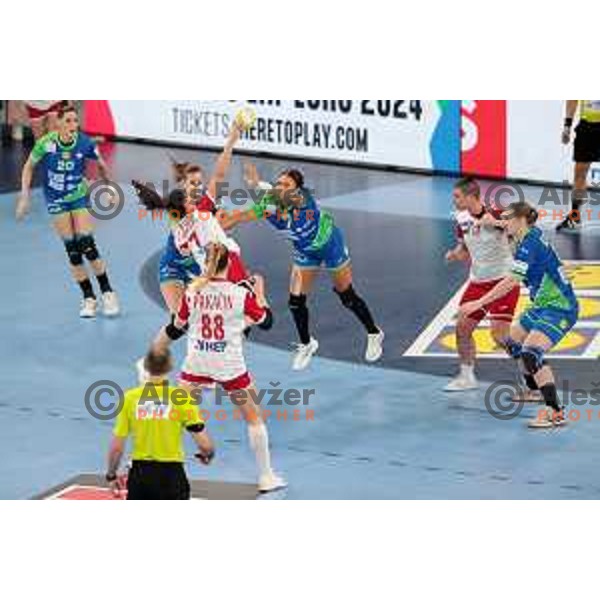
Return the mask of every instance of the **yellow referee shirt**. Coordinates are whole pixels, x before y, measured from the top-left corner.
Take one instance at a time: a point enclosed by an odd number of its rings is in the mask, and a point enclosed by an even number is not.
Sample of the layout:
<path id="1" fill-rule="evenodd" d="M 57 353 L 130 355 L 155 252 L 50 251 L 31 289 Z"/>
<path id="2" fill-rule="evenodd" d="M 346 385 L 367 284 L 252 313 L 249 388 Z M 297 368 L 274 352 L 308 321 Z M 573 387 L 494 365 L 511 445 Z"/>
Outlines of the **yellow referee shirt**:
<path id="1" fill-rule="evenodd" d="M 185 463 L 183 439 L 187 428 L 205 424 L 200 411 L 199 401 L 180 388 L 172 387 L 167 383 L 162 385 L 151 384 L 130 390 L 125 395 L 123 408 L 117 418 L 113 433 L 116 437 L 125 438 L 132 437 L 133 444 L 132 459 L 136 461 L 149 461 L 175 463 Z"/>
<path id="2" fill-rule="evenodd" d="M 580 100 L 581 114 L 581 119 L 591 123 L 600 123 L 600 100 Z"/>

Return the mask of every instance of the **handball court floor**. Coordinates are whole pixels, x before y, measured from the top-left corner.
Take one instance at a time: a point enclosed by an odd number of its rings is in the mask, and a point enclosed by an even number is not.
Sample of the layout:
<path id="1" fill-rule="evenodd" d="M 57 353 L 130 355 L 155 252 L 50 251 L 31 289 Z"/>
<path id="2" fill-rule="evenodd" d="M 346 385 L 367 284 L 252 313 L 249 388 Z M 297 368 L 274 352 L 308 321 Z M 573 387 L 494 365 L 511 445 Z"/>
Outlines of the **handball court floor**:
<path id="1" fill-rule="evenodd" d="M 352 317 L 339 307 L 326 277 L 321 278 L 311 302 L 315 333 L 322 351 L 309 370 L 298 375 L 290 370 L 290 345 L 295 339 L 286 308 L 290 257 L 289 245 L 269 225 L 249 224 L 235 233 L 250 269 L 265 275 L 278 322 L 272 333 L 254 332 L 246 354 L 260 388 L 316 390 L 310 405 L 314 421 L 301 410 L 302 420 L 272 418 L 269 422 L 275 467 L 289 478 L 290 489 L 274 498 L 307 499 L 600 499 L 600 481 L 595 464 L 600 452 L 599 420 L 582 420 L 559 432 L 531 432 L 524 427 L 537 408 L 527 408 L 514 420 L 502 421 L 490 416 L 483 401 L 486 389 L 461 396 L 446 396 L 441 390 L 456 368 L 447 332 L 451 303 L 467 277 L 464 266 L 446 266 L 443 255 L 454 242 L 450 220 L 453 179 L 334 166 L 293 161 L 305 171 L 307 181 L 346 232 L 355 268 L 356 287 L 369 301 L 387 335 L 385 360 L 375 368 L 363 365 L 364 336 Z M 3 283 L 0 307 L 2 388 L 0 402 L 0 499 L 30 498 L 84 473 L 102 473 L 112 424 L 91 418 L 84 405 L 85 391 L 97 380 L 112 380 L 124 388 L 135 385 L 133 366 L 166 318 L 159 296 L 156 268 L 166 225 L 141 218 L 127 183 L 133 178 L 159 183 L 168 176 L 168 158 L 164 148 L 121 143 L 104 147 L 115 177 L 126 188 L 126 205 L 119 217 L 98 223 L 97 239 L 124 307 L 121 319 L 80 322 L 77 316 L 79 293 L 69 280 L 63 248 L 51 231 L 40 194 L 36 189 L 33 213 L 26 223 L 17 225 L 12 214 L 23 154 L 21 147 L 0 150 L 0 277 Z M 554 238 L 563 256 L 576 262 L 590 314 L 580 332 L 556 362 L 560 378 L 587 388 L 598 378 L 597 292 L 600 287 L 600 229 L 591 221 L 581 236 L 565 235 Z M 209 468 L 188 464 L 192 479 L 252 483 L 255 473 L 243 425 L 231 419 L 231 409 L 226 407 L 226 420 L 210 419 L 209 427 L 219 447 L 216 462 Z M 488 382 L 512 377 L 512 367 L 506 360 L 483 359 L 479 374 Z M 211 167 L 216 155 L 192 150 L 176 150 L 176 155 Z M 290 161 L 255 158 L 265 180 Z M 231 186 L 241 185 L 241 159 L 235 158 Z M 529 198 L 540 197 L 541 189 L 527 188 Z M 180 361 L 184 344 L 175 351 Z"/>

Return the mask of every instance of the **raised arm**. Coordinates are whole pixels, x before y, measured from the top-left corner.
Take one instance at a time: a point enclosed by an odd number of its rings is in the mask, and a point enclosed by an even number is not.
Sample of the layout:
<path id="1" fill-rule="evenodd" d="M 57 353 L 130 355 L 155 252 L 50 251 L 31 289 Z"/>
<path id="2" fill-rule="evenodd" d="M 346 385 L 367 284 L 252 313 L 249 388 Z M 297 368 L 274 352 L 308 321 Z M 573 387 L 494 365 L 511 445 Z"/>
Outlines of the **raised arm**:
<path id="1" fill-rule="evenodd" d="M 212 176 L 207 187 L 207 192 L 210 197 L 216 200 L 219 185 L 224 182 L 230 167 L 232 158 L 233 150 L 240 138 L 241 130 L 239 126 L 234 122 L 231 127 L 231 129 L 223 150 L 218 159 Z"/>

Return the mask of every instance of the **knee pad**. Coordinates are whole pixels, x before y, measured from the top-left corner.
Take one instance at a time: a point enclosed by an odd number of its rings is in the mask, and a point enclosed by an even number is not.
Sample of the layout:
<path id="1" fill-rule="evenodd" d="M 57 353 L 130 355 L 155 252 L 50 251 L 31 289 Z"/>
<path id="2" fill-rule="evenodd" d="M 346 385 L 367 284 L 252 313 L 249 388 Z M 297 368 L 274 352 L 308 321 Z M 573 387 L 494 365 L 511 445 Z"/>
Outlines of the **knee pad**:
<path id="1" fill-rule="evenodd" d="M 529 347 L 524 347 L 521 356 L 526 372 L 534 377 L 544 366 L 544 352 L 541 348 Z"/>
<path id="2" fill-rule="evenodd" d="M 306 307 L 307 303 L 307 296 L 303 294 L 301 295 L 295 295 L 291 294 L 289 298 L 289 307 L 292 312 L 298 311 Z"/>
<path id="3" fill-rule="evenodd" d="M 334 289 L 334 291 L 339 297 L 344 307 L 351 309 L 355 307 L 359 299 L 352 285 L 350 285 L 347 290 L 343 292 L 339 292 Z"/>
<path id="4" fill-rule="evenodd" d="M 81 236 L 78 240 L 79 251 L 83 254 L 88 261 L 93 262 L 100 259 L 100 255 L 98 250 L 96 244 L 94 237 L 90 235 Z"/>
<path id="5" fill-rule="evenodd" d="M 67 254 L 69 258 L 70 264 L 77 267 L 83 265 L 84 260 L 81 252 L 79 249 L 78 242 L 75 240 L 68 240 L 64 242 L 64 243 Z"/>
<path id="6" fill-rule="evenodd" d="M 510 357 L 517 360 L 521 358 L 523 352 L 523 348 L 522 344 L 517 342 L 510 338 L 508 338 L 503 341 L 503 345 Z"/>

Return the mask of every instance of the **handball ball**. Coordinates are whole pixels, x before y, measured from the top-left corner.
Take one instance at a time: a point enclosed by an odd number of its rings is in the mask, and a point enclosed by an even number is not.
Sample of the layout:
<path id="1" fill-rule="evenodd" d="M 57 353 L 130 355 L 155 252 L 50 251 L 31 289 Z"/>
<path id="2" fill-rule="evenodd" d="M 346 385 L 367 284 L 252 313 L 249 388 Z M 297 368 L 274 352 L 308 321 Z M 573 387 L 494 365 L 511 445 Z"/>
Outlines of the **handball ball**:
<path id="1" fill-rule="evenodd" d="M 257 119 L 257 115 L 255 110 L 249 107 L 238 110 L 235 116 L 235 122 L 243 131 L 247 131 L 253 127 Z"/>

